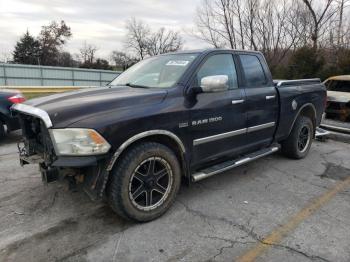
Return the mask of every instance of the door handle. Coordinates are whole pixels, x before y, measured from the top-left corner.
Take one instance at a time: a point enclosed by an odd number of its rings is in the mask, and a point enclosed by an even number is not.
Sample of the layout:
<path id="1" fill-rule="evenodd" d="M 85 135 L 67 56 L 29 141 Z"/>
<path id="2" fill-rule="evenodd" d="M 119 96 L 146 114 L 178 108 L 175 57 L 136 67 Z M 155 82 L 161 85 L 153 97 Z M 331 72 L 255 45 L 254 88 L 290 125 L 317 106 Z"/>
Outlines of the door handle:
<path id="1" fill-rule="evenodd" d="M 274 95 L 270 95 L 272 96 L 266 96 L 266 100 L 274 99 L 276 96 Z"/>
<path id="2" fill-rule="evenodd" d="M 232 100 L 232 104 L 234 105 L 235 104 L 240 104 L 244 102 L 244 100 L 242 99 L 240 100 Z"/>

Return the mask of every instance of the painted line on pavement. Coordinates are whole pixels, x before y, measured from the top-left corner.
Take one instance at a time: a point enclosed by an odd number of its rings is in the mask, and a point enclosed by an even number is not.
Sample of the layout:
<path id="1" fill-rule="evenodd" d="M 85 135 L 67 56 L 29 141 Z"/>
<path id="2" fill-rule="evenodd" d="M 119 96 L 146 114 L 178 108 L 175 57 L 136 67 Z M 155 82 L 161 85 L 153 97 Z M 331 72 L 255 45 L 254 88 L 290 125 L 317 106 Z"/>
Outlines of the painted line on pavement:
<path id="1" fill-rule="evenodd" d="M 350 176 L 344 180 L 339 182 L 332 188 L 320 196 L 315 198 L 311 201 L 302 209 L 297 213 L 290 218 L 285 224 L 280 226 L 275 229 L 266 237 L 255 246 L 239 257 L 234 261 L 241 262 L 249 262 L 253 261 L 274 245 L 278 245 L 281 241 L 301 223 L 334 198 L 335 195 L 345 190 L 350 184 Z"/>

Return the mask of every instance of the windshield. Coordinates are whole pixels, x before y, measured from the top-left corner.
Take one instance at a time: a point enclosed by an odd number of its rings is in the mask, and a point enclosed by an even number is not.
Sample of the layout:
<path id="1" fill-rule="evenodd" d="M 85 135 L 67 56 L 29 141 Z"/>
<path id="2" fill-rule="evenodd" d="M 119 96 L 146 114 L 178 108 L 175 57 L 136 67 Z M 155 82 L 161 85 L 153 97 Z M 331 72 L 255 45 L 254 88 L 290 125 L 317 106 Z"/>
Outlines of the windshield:
<path id="1" fill-rule="evenodd" d="M 134 87 L 141 87 L 168 88 L 173 86 L 178 81 L 185 71 L 196 57 L 198 54 L 173 54 L 171 55 L 165 55 L 161 56 L 153 57 L 143 60 L 131 67 L 120 75 L 109 84 L 112 86 L 117 86 L 128 85 Z"/>
<path id="2" fill-rule="evenodd" d="M 327 89 L 329 91 L 347 92 L 350 92 L 350 81 L 341 81 L 331 80 L 326 83 Z"/>

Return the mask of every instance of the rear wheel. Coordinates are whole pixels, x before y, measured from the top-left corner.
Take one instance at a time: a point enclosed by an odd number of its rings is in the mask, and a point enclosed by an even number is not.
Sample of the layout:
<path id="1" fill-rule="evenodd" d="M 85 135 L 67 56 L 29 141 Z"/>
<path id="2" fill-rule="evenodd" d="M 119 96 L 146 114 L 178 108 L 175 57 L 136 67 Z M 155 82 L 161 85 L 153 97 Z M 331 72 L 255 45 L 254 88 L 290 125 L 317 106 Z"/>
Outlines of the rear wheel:
<path id="1" fill-rule="evenodd" d="M 308 153 L 310 149 L 312 142 L 314 132 L 314 128 L 311 119 L 307 117 L 303 116 L 299 116 L 297 119 L 289 136 L 286 140 L 282 142 L 282 152 L 287 156 L 291 158 L 298 159 L 304 158 Z"/>
<path id="2" fill-rule="evenodd" d="M 111 173 L 111 180 L 108 189 L 108 197 L 110 205 L 116 213 L 126 218 L 142 222 L 152 220 L 160 216 L 169 209 L 174 200 L 180 185 L 181 175 L 179 162 L 175 154 L 167 147 L 159 143 L 148 142 L 132 148 L 123 156 L 115 169 Z"/>

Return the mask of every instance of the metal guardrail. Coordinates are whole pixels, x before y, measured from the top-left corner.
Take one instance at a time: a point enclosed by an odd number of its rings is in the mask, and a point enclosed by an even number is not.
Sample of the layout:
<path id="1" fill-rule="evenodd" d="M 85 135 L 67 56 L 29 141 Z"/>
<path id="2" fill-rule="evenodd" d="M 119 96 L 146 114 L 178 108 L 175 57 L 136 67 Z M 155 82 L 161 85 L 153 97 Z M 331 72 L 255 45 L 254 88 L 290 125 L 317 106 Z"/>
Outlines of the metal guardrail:
<path id="1" fill-rule="evenodd" d="M 41 66 L 17 64 L 6 64 L 0 63 L 0 86 L 52 86 L 102 86 L 107 84 L 122 72 L 117 71 L 105 70 L 88 69 L 64 67 Z"/>

